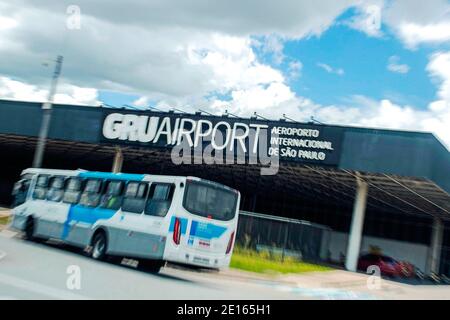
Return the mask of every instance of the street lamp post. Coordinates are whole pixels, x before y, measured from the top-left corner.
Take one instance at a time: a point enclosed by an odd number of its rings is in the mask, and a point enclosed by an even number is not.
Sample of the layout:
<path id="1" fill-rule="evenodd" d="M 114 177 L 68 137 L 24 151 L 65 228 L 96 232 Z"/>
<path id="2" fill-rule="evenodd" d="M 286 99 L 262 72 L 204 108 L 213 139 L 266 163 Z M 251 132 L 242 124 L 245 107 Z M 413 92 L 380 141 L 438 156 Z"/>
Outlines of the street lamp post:
<path id="1" fill-rule="evenodd" d="M 40 168 L 42 165 L 43 156 L 45 148 L 46 141 L 48 134 L 50 123 L 52 111 L 52 106 L 55 93 L 61 71 L 63 60 L 63 55 L 58 55 L 52 79 L 51 86 L 48 97 L 47 102 L 43 103 L 42 107 L 43 113 L 41 126 L 39 134 L 38 141 L 36 149 L 34 156 L 33 164 L 33 168 Z"/>

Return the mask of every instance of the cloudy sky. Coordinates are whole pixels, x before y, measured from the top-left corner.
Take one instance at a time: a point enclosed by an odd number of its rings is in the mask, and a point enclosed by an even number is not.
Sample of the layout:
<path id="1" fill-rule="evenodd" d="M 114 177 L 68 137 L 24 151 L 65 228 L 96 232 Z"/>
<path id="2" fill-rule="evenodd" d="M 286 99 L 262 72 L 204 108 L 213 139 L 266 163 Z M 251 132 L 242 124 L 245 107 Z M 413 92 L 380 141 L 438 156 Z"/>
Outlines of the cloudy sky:
<path id="1" fill-rule="evenodd" d="M 282 0 L 272 1 L 150 0 L 106 1 L 102 0 L 38 1 L 16 0 L 13 4 L 0 0 L 0 98 L 41 101 L 46 99 L 55 57 L 61 53 L 64 57 L 63 69 L 56 102 L 89 105 L 106 104 L 116 106 L 127 105 L 142 109 L 152 106 L 164 110 L 174 107 L 189 111 L 201 109 L 220 114 L 226 110 L 247 117 L 256 112 L 267 118 L 280 118 L 283 113 L 299 121 L 308 121 L 312 117 L 324 123 L 425 131 L 434 132 L 449 148 L 450 144 L 450 2 L 445 0 Z"/>

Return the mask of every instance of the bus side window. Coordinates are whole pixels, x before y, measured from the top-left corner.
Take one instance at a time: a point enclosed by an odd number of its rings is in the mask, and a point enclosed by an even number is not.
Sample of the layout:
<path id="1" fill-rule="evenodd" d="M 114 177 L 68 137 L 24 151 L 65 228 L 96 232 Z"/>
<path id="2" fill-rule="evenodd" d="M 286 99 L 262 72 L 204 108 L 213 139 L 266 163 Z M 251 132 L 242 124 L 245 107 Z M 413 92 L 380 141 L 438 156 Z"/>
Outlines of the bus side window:
<path id="1" fill-rule="evenodd" d="M 88 179 L 86 182 L 83 192 L 81 196 L 79 204 L 82 205 L 90 207 L 97 207 L 100 201 L 101 193 L 101 187 L 102 183 L 100 180 L 96 179 Z"/>
<path id="2" fill-rule="evenodd" d="M 63 202 L 71 204 L 75 204 L 79 201 L 81 193 L 82 186 L 81 181 L 79 178 L 69 178 L 66 183 L 66 185 L 63 198 Z"/>
<path id="3" fill-rule="evenodd" d="M 171 204 L 173 195 L 175 189 L 173 184 L 161 183 L 153 183 L 150 188 L 150 192 L 145 210 L 145 214 L 147 215 L 163 217 L 167 214 Z"/>
<path id="4" fill-rule="evenodd" d="M 127 212 L 138 213 L 140 214 L 144 211 L 148 189 L 148 184 L 146 183 L 133 182 L 129 182 L 126 187 L 122 206 L 122 210 Z"/>
<path id="5" fill-rule="evenodd" d="M 47 190 L 49 181 L 49 176 L 47 175 L 38 175 L 36 185 L 33 192 L 33 199 L 44 200 L 46 199 Z"/>
<path id="6" fill-rule="evenodd" d="M 105 183 L 107 183 L 104 194 L 101 198 L 100 204 L 100 208 L 101 207 L 106 209 L 117 210 L 121 207 L 122 203 L 123 195 L 123 181 L 108 181 Z"/>
<path id="7" fill-rule="evenodd" d="M 55 202 L 58 202 L 62 200 L 64 191 L 63 189 L 64 185 L 64 177 L 58 176 L 57 177 L 53 177 L 49 179 L 49 188 L 47 192 L 47 197 L 46 195 L 47 200 Z"/>

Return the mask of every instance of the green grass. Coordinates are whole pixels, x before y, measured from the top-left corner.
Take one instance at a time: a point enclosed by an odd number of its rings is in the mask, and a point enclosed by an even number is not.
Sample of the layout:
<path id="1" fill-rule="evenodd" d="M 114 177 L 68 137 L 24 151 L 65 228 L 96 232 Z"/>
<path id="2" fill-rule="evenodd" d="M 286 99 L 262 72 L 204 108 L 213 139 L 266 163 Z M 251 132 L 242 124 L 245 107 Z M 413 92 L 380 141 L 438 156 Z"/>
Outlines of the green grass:
<path id="1" fill-rule="evenodd" d="M 3 216 L 5 217 L 0 217 L 0 225 L 6 225 L 9 221 L 9 217 L 7 216 Z"/>
<path id="2" fill-rule="evenodd" d="M 259 273 L 280 273 L 284 274 L 291 273 L 295 273 L 325 271 L 332 270 L 331 268 L 314 264 L 302 262 L 290 257 L 285 257 L 284 261 L 282 261 L 281 255 L 270 254 L 269 252 L 258 252 L 251 250 L 239 248 L 235 248 L 232 255 L 230 267 L 233 268 L 248 271 Z"/>

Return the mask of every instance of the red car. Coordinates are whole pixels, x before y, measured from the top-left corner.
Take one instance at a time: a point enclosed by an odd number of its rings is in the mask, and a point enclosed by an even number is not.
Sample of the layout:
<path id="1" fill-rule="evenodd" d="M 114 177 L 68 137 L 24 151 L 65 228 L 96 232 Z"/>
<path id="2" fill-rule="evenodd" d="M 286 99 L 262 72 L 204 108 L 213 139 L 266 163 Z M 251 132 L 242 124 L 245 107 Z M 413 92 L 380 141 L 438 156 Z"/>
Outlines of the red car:
<path id="1" fill-rule="evenodd" d="M 378 266 L 382 275 L 390 277 L 401 277 L 408 278 L 415 277 L 415 267 L 410 263 L 396 260 L 391 257 L 378 254 L 365 254 L 360 257 L 358 263 L 358 269 L 367 272 L 368 268 L 373 265 Z"/>

